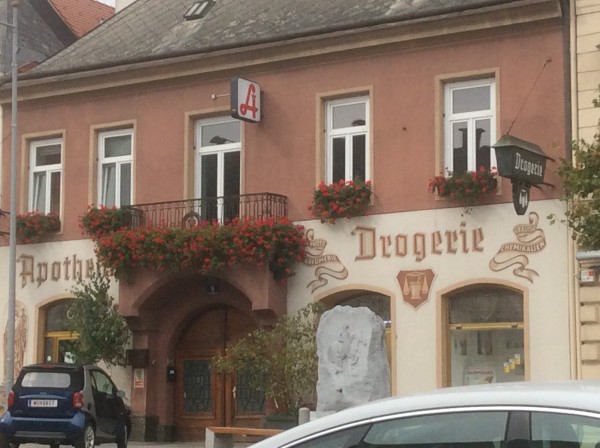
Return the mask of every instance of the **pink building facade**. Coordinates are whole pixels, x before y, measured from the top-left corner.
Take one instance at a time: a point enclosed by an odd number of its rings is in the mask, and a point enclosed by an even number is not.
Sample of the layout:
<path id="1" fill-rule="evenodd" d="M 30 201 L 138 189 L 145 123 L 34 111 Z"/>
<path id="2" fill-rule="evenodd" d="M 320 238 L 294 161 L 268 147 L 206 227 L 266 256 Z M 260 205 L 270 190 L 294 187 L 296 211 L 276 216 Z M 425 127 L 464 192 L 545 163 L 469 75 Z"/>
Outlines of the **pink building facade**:
<path id="1" fill-rule="evenodd" d="M 546 217 L 564 213 L 555 161 L 568 156 L 568 19 L 560 1 L 525 1 L 494 3 L 463 10 L 320 33 L 311 32 L 281 40 L 113 65 L 91 65 L 85 69 L 34 71 L 19 82 L 18 212 L 40 211 L 60 213 L 61 230 L 40 243 L 17 245 L 17 309 L 24 319 L 16 334 L 22 344 L 21 363 L 61 360 L 60 344 L 71 336 L 51 318 L 72 297 L 71 286 L 97 269 L 93 242 L 81 230 L 79 220 L 91 204 L 142 208 L 147 215 L 157 202 L 174 209 L 185 200 L 203 199 L 197 216 L 221 219 L 243 215 L 240 203 L 266 193 L 270 207 L 282 195 L 289 220 L 304 226 L 308 243 L 306 259 L 293 265 L 294 275 L 280 283 L 266 267 L 244 266 L 204 274 L 193 271 L 137 271 L 131 280 L 113 281 L 113 293 L 132 332 L 131 350 L 140 358 L 113 372 L 130 398 L 136 437 L 147 440 L 200 440 L 207 425 L 255 425 L 264 410 L 249 392 L 243 404 L 232 379 L 211 371 L 211 360 L 241 335 L 314 301 L 372 308 L 386 323 L 393 394 L 487 381 L 573 379 L 576 371 L 572 253 L 567 227 Z M 495 169 L 498 157 L 492 146 L 506 133 L 537 144 L 548 157 L 544 180 L 549 185 L 533 188 L 525 215 L 515 213 L 510 179 L 498 177 L 497 190 L 472 207 L 430 191 L 429 180 L 441 173 Z M 316 186 L 357 177 L 371 181 L 372 199 L 364 215 L 327 224 L 309 211 Z M 231 79 L 239 77 L 260 84 L 260 121 L 254 123 L 231 118 Z M 0 209 L 9 210 L 10 88 L 5 84 L 1 90 L 4 110 Z M 0 240 L 0 282 L 7 285 L 8 236 Z M 135 3 L 89 35 L 100 37 Z M 235 211 L 229 216 L 228 199 L 235 196 Z M 8 231 L 8 216 L 1 217 L 0 226 Z M 69 61 L 68 50 L 53 59 Z M 202 391 L 189 386 L 196 380 L 203 383 Z M 223 198 L 210 207 L 208 199 Z"/>

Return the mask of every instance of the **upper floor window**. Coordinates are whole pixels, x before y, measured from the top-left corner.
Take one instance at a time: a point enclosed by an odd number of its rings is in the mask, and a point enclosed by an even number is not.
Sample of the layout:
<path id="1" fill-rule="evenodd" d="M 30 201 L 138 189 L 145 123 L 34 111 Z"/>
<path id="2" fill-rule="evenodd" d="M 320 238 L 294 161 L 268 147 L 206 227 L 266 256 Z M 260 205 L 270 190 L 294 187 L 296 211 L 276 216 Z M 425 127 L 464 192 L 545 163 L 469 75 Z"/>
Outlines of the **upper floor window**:
<path id="1" fill-rule="evenodd" d="M 99 192 L 98 203 L 105 206 L 110 207 L 114 206 L 118 207 L 131 205 L 132 201 L 132 195 L 133 175 L 132 171 L 133 151 L 133 132 L 130 128 L 121 130 L 108 131 L 99 133 L 99 140 L 98 144 L 99 152 Z"/>
<path id="2" fill-rule="evenodd" d="M 370 126 L 369 111 L 369 97 L 356 97 L 330 101 L 327 104 L 326 132 L 327 136 L 326 167 L 326 183 L 332 183 L 341 180 L 352 180 L 359 178 L 364 181 L 370 180 L 369 130 Z"/>
<path id="3" fill-rule="evenodd" d="M 60 213 L 61 196 L 62 158 L 62 150 L 63 144 L 60 138 L 35 141 L 30 142 L 30 167 L 29 210 L 45 213 Z"/>
<path id="4" fill-rule="evenodd" d="M 241 122 L 228 116 L 197 121 L 196 134 L 196 146 L 197 150 L 196 165 L 196 196 L 202 199 L 201 217 L 205 220 L 227 220 L 238 216 L 241 168 L 240 160 L 241 150 Z"/>
<path id="5" fill-rule="evenodd" d="M 496 126 L 495 81 L 491 79 L 446 84 L 445 89 L 445 163 L 444 167 L 447 172 L 460 173 L 479 170 L 482 166 L 488 170 L 496 165 L 495 154 L 491 146 L 496 140 Z"/>

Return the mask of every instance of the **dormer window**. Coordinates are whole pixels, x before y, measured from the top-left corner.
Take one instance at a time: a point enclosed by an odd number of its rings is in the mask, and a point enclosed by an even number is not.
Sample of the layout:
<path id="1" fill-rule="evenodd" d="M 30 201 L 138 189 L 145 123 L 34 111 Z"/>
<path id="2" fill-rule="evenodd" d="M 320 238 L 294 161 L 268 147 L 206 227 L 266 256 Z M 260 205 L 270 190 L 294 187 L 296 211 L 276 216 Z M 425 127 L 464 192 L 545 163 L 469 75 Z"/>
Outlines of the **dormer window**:
<path id="1" fill-rule="evenodd" d="M 194 20 L 199 19 L 205 16 L 212 7 L 216 3 L 215 0 L 203 0 L 195 3 L 188 9 L 184 15 L 184 20 Z"/>

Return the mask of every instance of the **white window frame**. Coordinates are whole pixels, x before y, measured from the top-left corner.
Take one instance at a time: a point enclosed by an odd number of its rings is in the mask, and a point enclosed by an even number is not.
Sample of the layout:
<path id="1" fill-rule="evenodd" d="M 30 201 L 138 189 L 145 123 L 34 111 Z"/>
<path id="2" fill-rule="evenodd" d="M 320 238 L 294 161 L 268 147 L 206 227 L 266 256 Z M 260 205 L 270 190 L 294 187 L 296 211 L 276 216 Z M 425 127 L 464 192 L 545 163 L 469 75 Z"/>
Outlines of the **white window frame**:
<path id="1" fill-rule="evenodd" d="M 454 172 L 453 142 L 452 127 L 454 122 L 467 121 L 467 171 L 476 171 L 480 168 L 476 166 L 476 136 L 475 121 L 483 119 L 490 119 L 490 145 L 496 143 L 496 80 L 493 78 L 484 78 L 484 79 L 447 83 L 444 87 L 444 173 Z M 452 114 L 452 93 L 456 90 L 483 86 L 489 87 L 490 95 L 490 109 Z M 494 149 L 490 147 L 490 168 L 497 166 L 496 157 Z"/>
<path id="2" fill-rule="evenodd" d="M 220 117 L 201 119 L 196 121 L 195 145 L 196 149 L 196 168 L 195 197 L 203 199 L 201 195 L 202 179 L 201 180 L 202 166 L 202 156 L 207 155 L 217 155 L 217 197 L 224 197 L 224 182 L 225 154 L 239 151 L 241 159 L 242 143 L 242 127 L 240 121 L 228 116 L 222 116 Z M 203 126 L 219 124 L 230 122 L 237 122 L 240 127 L 240 141 L 236 142 L 226 143 L 219 145 L 202 146 L 202 138 Z M 223 202 L 219 202 L 217 211 L 218 219 L 222 222 L 224 214 Z M 241 187 L 241 173 L 240 174 L 240 189 Z"/>
<path id="3" fill-rule="evenodd" d="M 60 185 L 59 215 L 62 209 L 63 193 L 63 167 L 64 147 L 62 138 L 53 138 L 49 139 L 31 141 L 29 145 L 30 149 L 29 158 L 30 163 L 29 178 L 29 187 L 28 208 L 30 212 L 39 212 L 47 214 L 51 212 L 50 208 L 51 204 L 51 178 L 52 174 L 57 172 L 61 174 Z M 36 154 L 38 149 L 43 147 L 60 145 L 60 157 L 61 161 L 59 164 L 45 165 L 38 167 L 36 164 Z M 37 201 L 35 181 L 35 174 L 46 172 L 45 191 L 45 197 L 44 201 L 45 205 L 45 210 L 37 210 L 34 205 Z"/>
<path id="4" fill-rule="evenodd" d="M 123 129 L 98 132 L 98 193 L 97 197 L 99 205 L 106 205 L 103 200 L 105 196 L 105 188 L 103 176 L 103 168 L 105 164 L 110 164 L 115 163 L 115 207 L 121 207 L 121 173 L 120 166 L 129 163 L 131 168 L 130 179 L 131 177 L 130 196 L 130 203 L 133 203 L 134 189 L 135 182 L 134 181 L 133 156 L 134 150 L 134 134 L 133 129 Z M 130 154 L 126 156 L 105 157 L 105 142 L 107 138 L 116 137 L 120 136 L 130 136 L 131 142 Z"/>
<path id="5" fill-rule="evenodd" d="M 339 179 L 333 179 L 333 142 L 334 138 L 345 137 L 345 181 L 354 181 L 353 177 L 352 138 L 357 135 L 365 134 L 365 175 L 366 179 L 361 179 L 364 181 L 369 181 L 371 177 L 370 125 L 370 105 L 369 96 L 353 97 L 327 101 L 326 108 L 326 156 L 325 179 L 327 183 L 333 183 Z M 364 103 L 365 111 L 365 124 L 362 126 L 356 126 L 343 128 L 333 129 L 333 108 L 342 105 L 350 105 L 360 103 Z"/>

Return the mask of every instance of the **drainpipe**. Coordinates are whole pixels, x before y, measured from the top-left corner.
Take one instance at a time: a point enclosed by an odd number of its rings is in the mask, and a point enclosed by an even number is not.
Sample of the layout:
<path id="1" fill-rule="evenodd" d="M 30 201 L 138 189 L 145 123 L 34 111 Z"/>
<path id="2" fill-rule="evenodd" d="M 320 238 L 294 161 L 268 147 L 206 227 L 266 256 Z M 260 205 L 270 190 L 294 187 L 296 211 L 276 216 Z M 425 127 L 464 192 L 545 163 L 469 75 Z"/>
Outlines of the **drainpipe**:
<path id="1" fill-rule="evenodd" d="M 569 288 L 568 296 L 569 298 L 569 314 L 571 349 L 571 378 L 576 379 L 581 379 L 581 343 L 579 295 L 578 280 L 578 267 L 579 253 L 576 260 L 575 248 L 576 244 L 574 240 L 570 237 L 572 233 L 571 229 L 568 229 L 569 234 L 568 249 L 568 260 Z M 569 34 L 570 94 L 571 140 L 579 140 L 578 121 L 578 88 L 577 65 L 577 19 L 576 6 L 577 0 L 569 0 Z M 566 160 L 569 160 L 573 158 L 571 147 L 567 142 Z"/>

